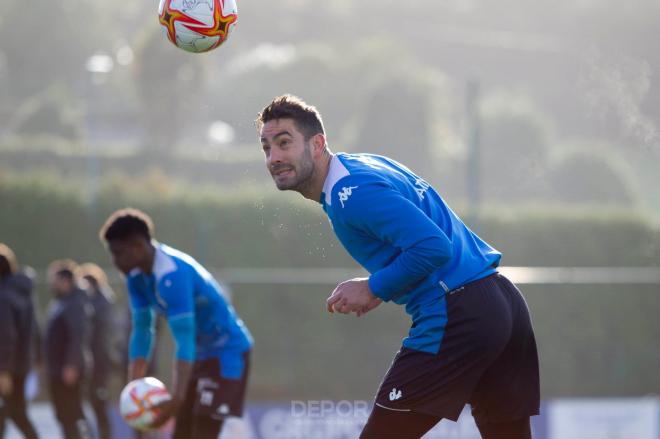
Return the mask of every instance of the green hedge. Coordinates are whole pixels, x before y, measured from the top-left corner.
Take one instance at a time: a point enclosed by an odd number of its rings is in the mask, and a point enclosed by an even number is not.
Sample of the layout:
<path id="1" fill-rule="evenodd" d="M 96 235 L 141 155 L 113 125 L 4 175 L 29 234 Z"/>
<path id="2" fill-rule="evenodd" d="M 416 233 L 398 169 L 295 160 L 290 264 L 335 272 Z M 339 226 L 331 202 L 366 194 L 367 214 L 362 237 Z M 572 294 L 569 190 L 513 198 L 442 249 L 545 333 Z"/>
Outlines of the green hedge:
<path id="1" fill-rule="evenodd" d="M 85 189 L 56 180 L 8 182 L 0 179 L 0 240 L 13 247 L 21 261 L 41 269 L 55 258 L 67 257 L 109 265 L 109 260 L 96 233 L 109 212 L 128 205 L 145 209 L 155 220 L 158 238 L 199 258 L 207 267 L 355 267 L 353 262 L 338 244 L 320 207 L 293 194 L 280 194 L 270 187 L 230 194 L 201 188 L 178 191 L 152 182 L 144 187 L 132 182 L 103 185 L 93 205 L 86 201 Z M 361 319 L 327 315 L 322 304 L 333 286 L 268 285 L 233 285 L 235 305 L 257 339 L 250 396 L 255 399 L 288 398 L 370 398 L 407 330 L 408 320 L 400 306 L 385 305 Z M 654 348 L 660 335 L 660 320 L 655 317 L 660 305 L 660 292 L 657 286 L 527 286 L 523 288 L 533 314 L 541 356 L 544 397 L 567 396 L 638 395 L 659 389 L 660 354 Z M 592 266 L 657 265 L 660 258 L 660 229 L 650 220 L 631 213 L 570 210 L 548 206 L 543 209 L 514 208 L 486 213 L 474 228 L 505 254 L 505 265 Z M 40 289 L 42 306 L 48 299 L 43 285 Z M 170 351 L 167 341 L 160 357 L 166 357 Z M 160 366 L 168 369 L 170 362 L 163 360 Z"/>
<path id="2" fill-rule="evenodd" d="M 0 181 L 0 239 L 15 248 L 19 258 L 34 266 L 43 267 L 53 259 L 66 256 L 79 260 L 108 261 L 98 238 L 98 230 L 109 213 L 118 208 L 131 206 L 143 209 L 153 217 L 159 239 L 192 254 L 211 267 L 286 267 L 353 266 L 352 261 L 338 243 L 320 206 L 292 193 L 281 193 L 270 187 L 256 187 L 237 192 L 226 188 L 190 187 L 179 189 L 169 186 L 161 174 L 156 173 L 141 180 L 125 181 L 122 176 L 102 184 L 93 203 L 88 200 L 85 188 L 73 182 L 67 184 L 54 177 L 37 180 Z M 655 265 L 660 258 L 660 227 L 640 214 L 608 210 L 582 210 L 557 206 L 542 208 L 515 207 L 487 211 L 473 228 L 502 252 L 506 265 L 577 265 L 581 266 L 618 265 Z"/>

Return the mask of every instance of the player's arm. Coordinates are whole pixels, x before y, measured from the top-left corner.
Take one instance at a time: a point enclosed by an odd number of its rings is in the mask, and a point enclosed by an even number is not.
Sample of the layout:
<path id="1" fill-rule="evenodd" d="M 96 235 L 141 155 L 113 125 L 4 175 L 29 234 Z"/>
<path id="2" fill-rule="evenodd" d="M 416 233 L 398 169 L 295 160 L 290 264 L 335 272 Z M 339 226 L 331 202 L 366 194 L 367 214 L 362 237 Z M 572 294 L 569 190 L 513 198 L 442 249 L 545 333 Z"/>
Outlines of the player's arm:
<path id="1" fill-rule="evenodd" d="M 38 309 L 38 296 L 36 296 L 34 289 L 34 284 L 36 276 L 35 270 L 29 266 L 23 266 L 18 276 L 23 285 L 23 289 L 28 292 L 28 302 L 26 311 L 29 316 L 29 338 L 35 367 L 41 368 L 43 363 L 43 355 L 42 350 L 43 344 L 41 330 L 36 314 L 36 309 Z"/>
<path id="2" fill-rule="evenodd" d="M 29 312 L 31 316 L 31 325 L 30 340 L 32 344 L 32 350 L 34 357 L 34 363 L 37 368 L 41 368 L 43 364 L 43 358 L 42 347 L 43 345 L 41 329 L 37 318 L 35 308 L 36 308 L 35 304 L 31 301 Z"/>
<path id="3" fill-rule="evenodd" d="M 161 297 L 167 304 L 167 318 L 169 327 L 175 342 L 175 355 L 172 374 L 173 378 L 173 384 L 170 392 L 172 399 L 159 405 L 161 413 L 152 425 L 156 428 L 164 424 L 177 410 L 184 400 L 189 381 L 191 377 L 196 351 L 195 341 L 196 337 L 196 332 L 194 308 L 194 292 L 193 279 L 184 271 L 180 269 L 165 276 L 159 283 L 158 289 Z"/>
<path id="4" fill-rule="evenodd" d="M 132 310 L 132 328 L 129 340 L 129 381 L 146 376 L 148 363 L 151 353 L 153 342 L 153 337 L 155 332 L 154 325 L 155 318 L 151 309 L 149 307 Z"/>
<path id="5" fill-rule="evenodd" d="M 18 335 L 16 329 L 16 324 L 8 301 L 0 296 L 0 335 L 2 338 L 2 343 L 0 343 L 0 396 L 9 396 L 12 392 L 12 379 L 10 371 L 14 360 L 17 346 Z"/>
<path id="6" fill-rule="evenodd" d="M 195 328 L 194 315 L 188 314 L 186 315 L 176 316 L 168 320 L 171 332 L 175 341 L 176 349 L 173 371 L 173 380 L 172 397 L 180 402 L 183 401 L 190 377 L 195 356 Z"/>
<path id="7" fill-rule="evenodd" d="M 80 380 L 81 376 L 83 356 L 83 351 L 87 335 L 88 315 L 85 308 L 84 298 L 76 296 L 63 314 L 63 318 L 67 329 L 68 338 L 62 378 L 66 385 L 73 385 Z"/>
<path id="8" fill-rule="evenodd" d="M 452 244 L 444 232 L 420 209 L 385 182 L 371 182 L 366 184 L 356 182 L 357 189 L 354 189 L 350 198 L 344 202 L 341 219 L 343 225 L 389 243 L 401 251 L 388 265 L 370 275 L 367 286 L 373 294 L 384 301 L 388 301 L 409 289 L 447 262 L 452 255 Z"/>
<path id="9" fill-rule="evenodd" d="M 155 319 L 154 314 L 145 296 L 141 294 L 139 288 L 135 285 L 134 280 L 129 279 L 127 283 L 132 322 L 131 333 L 129 339 L 129 368 L 128 375 L 129 381 L 146 376 L 148 361 L 151 355 L 153 342 L 153 338 L 155 331 L 154 325 Z"/>

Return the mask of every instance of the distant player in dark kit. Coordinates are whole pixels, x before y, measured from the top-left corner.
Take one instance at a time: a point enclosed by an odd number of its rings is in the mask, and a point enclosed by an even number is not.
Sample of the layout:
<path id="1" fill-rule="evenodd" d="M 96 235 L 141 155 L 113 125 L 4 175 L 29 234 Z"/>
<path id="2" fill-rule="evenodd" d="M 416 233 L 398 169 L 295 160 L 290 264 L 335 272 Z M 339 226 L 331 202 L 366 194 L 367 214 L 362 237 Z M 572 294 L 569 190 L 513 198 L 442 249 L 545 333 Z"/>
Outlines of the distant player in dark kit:
<path id="1" fill-rule="evenodd" d="M 0 438 L 4 438 L 5 418 L 11 419 L 24 437 L 30 439 L 37 438 L 36 430 L 27 416 L 27 412 L 24 387 L 26 378 L 39 347 L 35 350 L 35 345 L 38 338 L 38 328 L 36 323 L 34 301 L 32 294 L 33 282 L 29 275 L 19 269 L 15 255 L 9 247 L 0 243 Z"/>
<path id="2" fill-rule="evenodd" d="M 322 205 L 339 240 L 356 261 L 369 271 L 370 277 L 351 279 L 339 284 L 327 300 L 328 312 L 365 314 L 387 300 L 403 306 L 412 319 L 412 326 L 383 381 L 377 394 L 374 408 L 361 435 L 363 439 L 401 439 L 421 437 L 443 418 L 456 421 L 465 404 L 471 404 L 474 417 L 483 439 L 531 439 L 530 417 L 539 413 L 539 375 L 537 349 L 527 305 L 517 288 L 496 270 L 502 255 L 469 230 L 429 184 L 400 163 L 379 155 L 335 153 L 330 152 L 320 114 L 315 109 L 294 96 L 286 95 L 274 99 L 258 116 L 257 123 L 267 167 L 279 190 L 293 190 Z"/>
<path id="3" fill-rule="evenodd" d="M 112 341 L 116 334 L 113 311 L 114 293 L 110 287 L 105 273 L 98 265 L 91 263 L 81 264 L 78 276 L 86 282 L 86 291 L 93 310 L 90 328 L 90 349 L 92 364 L 89 379 L 88 397 L 95 415 L 99 439 L 108 439 L 112 436 L 111 431 L 111 424 L 108 417 L 108 406 L 109 392 L 107 382 L 113 367 L 114 359 L 111 352 L 113 345 Z"/>
<path id="4" fill-rule="evenodd" d="M 160 426 L 172 416 L 177 417 L 173 439 L 202 439 L 218 437 L 226 416 L 242 416 L 248 374 L 252 337 L 222 292 L 219 285 L 210 273 L 190 256 L 153 240 L 153 223 L 145 213 L 135 209 L 122 209 L 111 215 L 101 229 L 100 235 L 112 255 L 114 265 L 126 276 L 133 323 L 129 346 L 129 379 L 136 379 L 145 375 L 152 345 L 154 317 L 153 312 L 158 312 L 166 318 L 176 345 L 175 361 L 173 375 L 172 399 L 159 405 L 161 413 L 154 423 L 154 427 Z"/>
<path id="5" fill-rule="evenodd" d="M 85 372 L 85 362 L 89 355 L 88 351 L 90 318 L 92 312 L 85 292 L 80 288 L 76 275 L 78 268 L 77 264 L 70 260 L 57 260 L 50 264 L 48 270 L 49 285 L 54 296 L 49 308 L 45 342 L 47 373 L 52 403 L 64 437 L 68 439 L 86 439 L 92 437 L 89 426 L 84 416 L 82 405 L 82 384 Z"/>

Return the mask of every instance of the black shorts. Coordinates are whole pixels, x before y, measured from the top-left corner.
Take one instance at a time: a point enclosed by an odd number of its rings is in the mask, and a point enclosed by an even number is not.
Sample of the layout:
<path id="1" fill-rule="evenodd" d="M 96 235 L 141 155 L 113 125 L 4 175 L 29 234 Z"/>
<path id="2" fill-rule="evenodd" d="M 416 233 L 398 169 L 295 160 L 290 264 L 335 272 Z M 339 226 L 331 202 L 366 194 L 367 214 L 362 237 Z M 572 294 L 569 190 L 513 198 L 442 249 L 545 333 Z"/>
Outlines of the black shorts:
<path id="1" fill-rule="evenodd" d="M 415 350 L 404 347 L 398 352 L 377 393 L 375 404 L 385 409 L 423 413 L 456 421 L 465 404 L 469 403 L 477 423 L 512 421 L 539 414 L 540 401 L 538 353 L 528 308 L 519 290 L 505 277 L 497 273 L 448 293 L 446 297 L 448 320 L 438 353 L 434 354 Z"/>
<path id="2" fill-rule="evenodd" d="M 243 413 L 246 389 L 249 372 L 250 352 L 243 353 L 244 367 L 240 379 L 228 379 L 221 376 L 221 362 L 216 358 L 196 361 L 193 367 L 192 376 L 187 390 L 185 399 L 176 418 L 190 418 L 194 416 L 206 416 L 216 419 L 223 419 L 229 416 L 235 416 L 240 417 Z"/>

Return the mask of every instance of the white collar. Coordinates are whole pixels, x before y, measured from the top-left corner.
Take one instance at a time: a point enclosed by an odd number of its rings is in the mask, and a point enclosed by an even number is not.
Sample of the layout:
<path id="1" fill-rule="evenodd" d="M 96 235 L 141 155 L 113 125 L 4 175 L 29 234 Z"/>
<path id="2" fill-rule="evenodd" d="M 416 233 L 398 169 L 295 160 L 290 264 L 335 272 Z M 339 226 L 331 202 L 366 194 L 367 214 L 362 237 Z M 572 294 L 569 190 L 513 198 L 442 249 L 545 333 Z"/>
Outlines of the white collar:
<path id="1" fill-rule="evenodd" d="M 325 204 L 329 206 L 331 203 L 332 193 L 332 189 L 337 182 L 341 179 L 351 174 L 338 157 L 340 153 L 336 153 L 331 160 L 328 171 L 323 187 L 323 194 L 325 194 Z"/>

